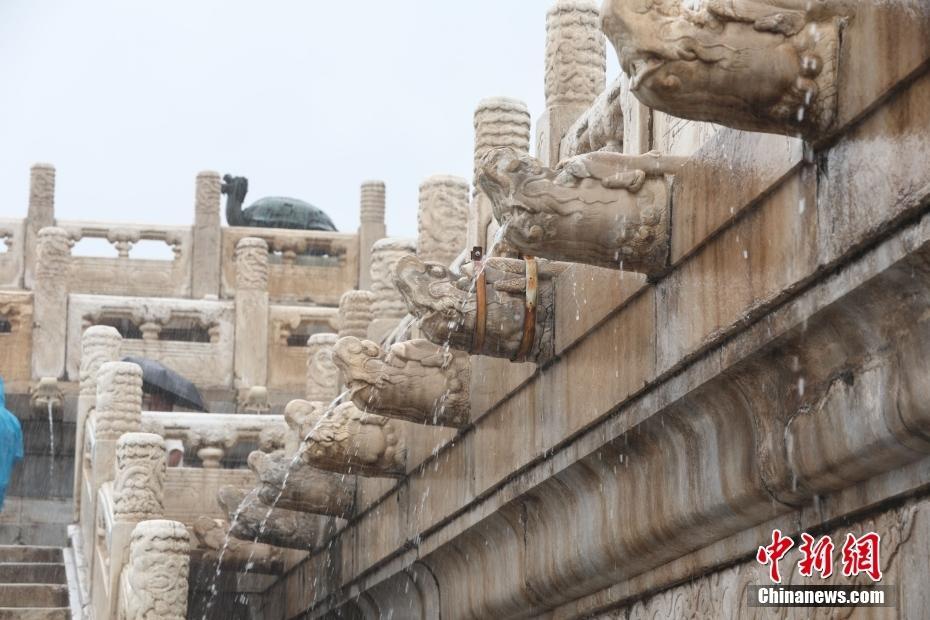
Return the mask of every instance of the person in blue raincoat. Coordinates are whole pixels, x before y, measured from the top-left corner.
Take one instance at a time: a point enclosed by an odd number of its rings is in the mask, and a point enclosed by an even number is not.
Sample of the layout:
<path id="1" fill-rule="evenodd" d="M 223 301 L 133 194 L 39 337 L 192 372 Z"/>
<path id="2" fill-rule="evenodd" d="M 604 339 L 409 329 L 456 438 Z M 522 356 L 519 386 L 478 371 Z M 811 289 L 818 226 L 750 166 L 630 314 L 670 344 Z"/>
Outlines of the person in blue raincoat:
<path id="1" fill-rule="evenodd" d="M 5 393 L 3 380 L 0 376 L 0 511 L 2 511 L 6 490 L 14 465 L 23 458 L 23 437 L 20 423 L 16 416 L 5 407 Z"/>

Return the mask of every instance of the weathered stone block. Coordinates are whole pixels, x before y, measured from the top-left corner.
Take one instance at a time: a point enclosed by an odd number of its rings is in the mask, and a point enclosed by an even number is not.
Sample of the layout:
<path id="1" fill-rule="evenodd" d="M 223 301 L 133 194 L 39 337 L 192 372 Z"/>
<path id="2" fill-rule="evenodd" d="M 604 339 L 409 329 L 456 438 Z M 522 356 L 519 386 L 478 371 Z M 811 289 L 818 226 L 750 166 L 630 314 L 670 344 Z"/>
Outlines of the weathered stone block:
<path id="1" fill-rule="evenodd" d="M 663 327 L 658 332 L 658 372 L 664 372 L 715 340 L 813 273 L 817 267 L 816 244 L 818 227 L 816 210 L 806 206 L 815 204 L 815 176 L 809 167 L 796 173 L 760 202 L 755 209 L 721 234 L 715 237 L 658 284 L 657 323 Z"/>

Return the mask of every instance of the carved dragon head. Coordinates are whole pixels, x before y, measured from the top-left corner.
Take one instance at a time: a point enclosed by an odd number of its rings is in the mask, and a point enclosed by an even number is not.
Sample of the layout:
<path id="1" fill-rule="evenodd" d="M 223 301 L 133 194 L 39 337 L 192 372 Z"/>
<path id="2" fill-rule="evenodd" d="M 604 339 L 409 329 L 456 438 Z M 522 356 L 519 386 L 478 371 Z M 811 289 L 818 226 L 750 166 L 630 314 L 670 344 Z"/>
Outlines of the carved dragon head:
<path id="1" fill-rule="evenodd" d="M 325 416 L 307 436 L 302 455 L 305 462 L 318 467 L 344 473 L 355 470 L 362 475 L 399 475 L 403 473 L 406 456 L 406 450 L 390 420 L 381 416 L 368 414 L 361 411 L 352 403 L 342 403 L 335 408 L 330 416 Z"/>
<path id="2" fill-rule="evenodd" d="M 831 18 L 851 13 L 850 0 L 704 0 L 690 4 L 676 0 L 607 0 L 602 11 L 602 28 L 615 48 L 623 70 L 630 76 L 630 88 L 644 104 L 682 118 L 715 122 L 735 128 L 789 134 L 826 128 L 832 119 L 834 102 L 831 83 L 835 78 L 830 60 L 836 55 L 836 30 Z M 818 91 L 825 92 L 826 100 L 818 102 Z M 822 68 L 830 66 L 829 75 L 821 76 Z M 801 104 L 807 108 L 806 114 L 798 114 Z"/>
<path id="3" fill-rule="evenodd" d="M 627 156 L 612 152 L 585 153 L 563 161 L 555 168 L 543 167 L 535 158 L 508 147 L 487 152 L 482 158 L 478 175 L 478 183 L 492 204 L 494 214 L 503 227 L 505 238 L 523 254 L 615 268 L 625 261 L 627 269 L 654 272 L 653 255 L 661 263 L 665 238 L 667 205 L 663 175 L 674 159 L 657 155 Z M 649 177 L 658 181 L 647 184 Z"/>
<path id="4" fill-rule="evenodd" d="M 552 182 L 555 175 L 541 166 L 539 160 L 512 148 L 507 147 L 488 150 L 479 161 L 477 182 L 491 203 L 494 216 L 505 230 L 504 237 L 520 249 L 536 246 L 547 237 L 546 232 L 553 229 L 552 220 L 560 216 L 557 188 Z"/>
<path id="5" fill-rule="evenodd" d="M 296 399 L 291 401 L 286 405 L 284 413 L 285 420 L 289 427 L 298 433 L 299 437 L 303 440 L 319 422 L 323 415 L 324 409 L 326 404 L 321 402 Z"/>
<path id="6" fill-rule="evenodd" d="M 367 400 L 373 387 L 377 389 L 385 376 L 382 352 L 378 345 L 371 341 L 348 336 L 339 339 L 333 350 L 333 360 L 339 368 L 350 391 L 350 399 L 358 403 L 357 396 L 363 401 Z"/>
<path id="7" fill-rule="evenodd" d="M 468 292 L 470 280 L 456 277 L 449 269 L 437 263 L 427 263 L 412 255 L 408 255 L 399 260 L 394 270 L 393 279 L 396 287 L 403 297 L 410 312 L 420 319 L 421 326 L 426 331 L 438 334 L 450 329 L 449 325 L 461 324 L 466 304 L 470 296 Z"/>

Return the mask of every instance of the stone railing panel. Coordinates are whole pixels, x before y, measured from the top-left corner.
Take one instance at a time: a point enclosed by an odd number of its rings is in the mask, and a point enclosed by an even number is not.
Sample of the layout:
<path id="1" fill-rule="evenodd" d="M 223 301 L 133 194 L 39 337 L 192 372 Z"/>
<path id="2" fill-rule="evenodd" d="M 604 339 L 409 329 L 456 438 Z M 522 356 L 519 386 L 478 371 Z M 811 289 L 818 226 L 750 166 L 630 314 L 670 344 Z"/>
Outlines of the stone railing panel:
<path id="1" fill-rule="evenodd" d="M 3 377 L 9 391 L 24 391 L 31 379 L 32 337 L 33 319 L 33 298 L 30 292 L 0 291 L 0 376 Z"/>
<path id="2" fill-rule="evenodd" d="M 165 482 L 165 516 L 192 526 L 200 516 L 225 519 L 227 515 L 217 502 L 217 495 L 220 489 L 226 487 L 233 487 L 244 492 L 255 487 L 255 476 L 249 469 L 212 469 L 181 467 L 168 469 Z"/>
<path id="3" fill-rule="evenodd" d="M 336 328 L 337 309 L 300 306 L 271 306 L 270 311 L 268 364 L 268 388 L 296 393 L 302 395 L 305 389 L 307 360 L 310 352 L 307 341 L 313 334 L 334 332 Z"/>
<path id="4" fill-rule="evenodd" d="M 267 439 L 269 429 L 275 429 L 283 432 L 286 427 L 283 417 L 279 415 L 247 413 L 212 413 L 208 414 L 177 411 L 147 411 L 142 414 L 142 424 L 167 439 L 177 439 L 184 443 L 186 447 L 195 451 L 206 449 L 211 450 L 206 460 L 214 466 L 221 460 L 226 452 L 243 445 L 257 446 Z"/>
<path id="5" fill-rule="evenodd" d="M 358 276 L 358 240 L 356 234 L 245 227 L 229 227 L 222 230 L 222 269 L 221 280 L 223 298 L 232 298 L 235 292 L 236 280 L 234 254 L 237 243 L 243 238 L 252 237 L 263 239 L 269 246 L 269 262 L 268 292 L 271 303 L 311 303 L 330 306 L 337 306 L 342 293 L 356 285 Z"/>
<path id="6" fill-rule="evenodd" d="M 85 293 L 143 296 L 188 297 L 191 291 L 192 228 L 182 226 L 151 226 L 135 224 L 66 221 L 58 223 L 60 227 L 66 230 L 72 242 L 76 243 L 85 238 L 105 239 L 113 246 L 118 254 L 117 258 L 105 257 L 71 256 L 71 277 L 69 290 L 74 293 Z M 136 258 L 132 256 L 133 246 L 143 240 L 164 242 L 172 249 L 174 260 L 159 260 Z"/>
<path id="7" fill-rule="evenodd" d="M 216 447 L 215 437 L 225 442 L 222 449 L 228 451 L 245 444 L 254 445 L 259 444 L 263 431 L 276 427 L 284 431 L 286 427 L 283 417 L 278 415 L 231 414 L 211 414 L 176 412 L 154 412 L 148 411 L 142 414 L 143 427 L 154 428 L 166 439 L 182 440 L 188 453 L 202 445 Z M 164 517 L 178 520 L 191 527 L 200 516 L 225 519 L 226 515 L 216 500 L 219 489 L 227 485 L 244 491 L 255 487 L 255 476 L 249 469 L 227 469 L 183 466 L 168 468 L 165 480 L 164 507 Z"/>
<path id="8" fill-rule="evenodd" d="M 203 388 L 231 386 L 233 373 L 234 315 L 232 303 L 216 301 L 86 295 L 71 295 L 68 310 L 68 347 L 67 374 L 70 379 L 76 381 L 79 377 L 81 336 L 85 328 L 98 324 L 105 324 L 134 330 L 132 334 L 125 333 L 120 354 L 152 358 L 161 362 Z M 194 341 L 179 340 L 175 338 L 189 338 Z"/>

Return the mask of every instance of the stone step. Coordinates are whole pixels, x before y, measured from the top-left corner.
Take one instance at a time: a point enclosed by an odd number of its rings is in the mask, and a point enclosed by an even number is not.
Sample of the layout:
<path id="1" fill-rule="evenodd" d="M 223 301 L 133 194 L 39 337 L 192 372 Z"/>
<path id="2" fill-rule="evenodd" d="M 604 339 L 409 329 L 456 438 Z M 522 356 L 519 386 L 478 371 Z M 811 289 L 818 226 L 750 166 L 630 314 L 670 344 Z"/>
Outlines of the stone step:
<path id="1" fill-rule="evenodd" d="M 63 561 L 61 548 L 57 547 L 26 546 L 20 545 L 0 545 L 0 563 L 60 563 Z"/>
<path id="2" fill-rule="evenodd" d="M 71 617 L 69 609 L 65 607 L 51 608 L 6 608 L 0 607 L 0 620 L 70 620 Z"/>
<path id="3" fill-rule="evenodd" d="M 55 608 L 68 607 L 69 601 L 67 586 L 62 584 L 0 584 L 0 608 Z"/>
<path id="4" fill-rule="evenodd" d="M 18 563 L 0 563 L 0 584 L 32 583 L 37 584 L 66 584 L 65 564 L 55 563 Z"/>

